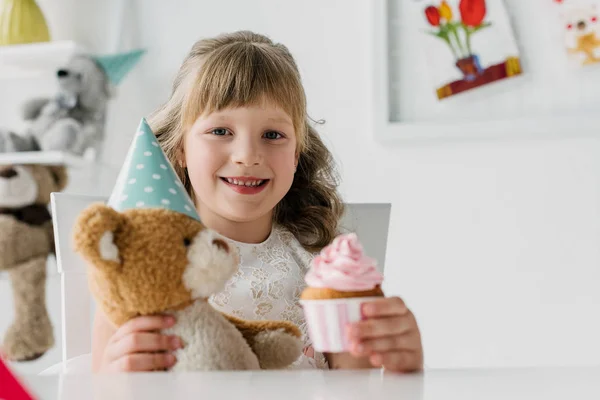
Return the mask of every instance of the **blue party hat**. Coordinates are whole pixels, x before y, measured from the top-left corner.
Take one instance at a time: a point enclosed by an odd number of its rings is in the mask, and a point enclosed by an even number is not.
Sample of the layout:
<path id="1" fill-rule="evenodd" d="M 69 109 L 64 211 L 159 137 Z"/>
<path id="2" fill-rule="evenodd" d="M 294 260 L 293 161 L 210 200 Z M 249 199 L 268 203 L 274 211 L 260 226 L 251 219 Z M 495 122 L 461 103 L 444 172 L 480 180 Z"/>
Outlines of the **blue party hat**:
<path id="1" fill-rule="evenodd" d="M 201 220 L 190 197 L 159 144 L 154 134 L 144 118 L 140 122 L 139 127 L 118 177 L 112 193 L 108 201 L 109 206 L 120 212 L 129 209 L 152 208 L 162 208 L 185 214 L 194 219 Z"/>
<path id="2" fill-rule="evenodd" d="M 94 56 L 92 57 L 104 71 L 113 85 L 118 85 L 122 80 L 133 68 L 139 61 L 146 51 L 146 50 L 139 49 L 130 52 L 111 55 Z"/>

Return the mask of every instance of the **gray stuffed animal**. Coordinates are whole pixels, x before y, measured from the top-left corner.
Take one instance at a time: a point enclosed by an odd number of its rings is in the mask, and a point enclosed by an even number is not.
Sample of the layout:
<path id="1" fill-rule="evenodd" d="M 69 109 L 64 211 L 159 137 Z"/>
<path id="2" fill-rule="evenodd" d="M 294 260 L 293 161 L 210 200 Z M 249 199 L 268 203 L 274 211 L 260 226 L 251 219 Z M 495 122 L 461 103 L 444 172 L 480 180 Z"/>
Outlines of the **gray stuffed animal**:
<path id="1" fill-rule="evenodd" d="M 28 132 L 37 142 L 41 150 L 48 151 L 57 150 L 70 152 L 82 156 L 89 147 L 99 151 L 104 137 L 105 119 L 107 104 L 111 94 L 110 83 L 107 76 L 101 68 L 92 58 L 85 56 L 75 56 L 65 67 L 58 70 L 57 75 L 59 91 L 55 97 L 50 99 L 32 99 L 23 106 L 23 115 L 26 121 L 32 121 Z"/>
<path id="2" fill-rule="evenodd" d="M 11 132 L 0 130 L 0 152 L 25 151 L 66 151 L 82 157 L 88 149 L 94 150 L 96 157 L 100 153 L 105 134 L 105 126 L 107 106 L 114 89 L 133 67 L 145 51 L 137 50 L 132 52 L 108 56 L 77 55 L 71 58 L 67 64 L 56 72 L 58 84 L 58 93 L 52 98 L 38 98 L 30 100 L 23 105 L 23 118 L 31 123 L 25 135 L 17 135 Z"/>

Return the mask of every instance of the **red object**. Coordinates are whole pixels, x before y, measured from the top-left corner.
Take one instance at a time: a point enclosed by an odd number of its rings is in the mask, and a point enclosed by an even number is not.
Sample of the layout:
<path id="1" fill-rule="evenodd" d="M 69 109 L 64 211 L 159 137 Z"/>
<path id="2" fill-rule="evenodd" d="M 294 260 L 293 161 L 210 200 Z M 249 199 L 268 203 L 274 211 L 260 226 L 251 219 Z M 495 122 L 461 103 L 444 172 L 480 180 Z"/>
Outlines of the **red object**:
<path id="1" fill-rule="evenodd" d="M 572 24 L 568 24 L 567 27 L 568 30 L 570 30 L 574 27 L 573 26 Z"/>
<path id="2" fill-rule="evenodd" d="M 597 17 L 595 16 L 591 18 L 591 21 L 594 23 L 598 22 L 597 21 Z"/>
<path id="3" fill-rule="evenodd" d="M 486 5 L 485 0 L 461 0 L 459 6 L 461 17 L 464 24 L 471 27 L 475 27 L 480 25 L 485 17 L 486 13 Z"/>
<path id="4" fill-rule="evenodd" d="M 429 23 L 433 26 L 438 26 L 440 25 L 441 17 L 438 9 L 434 6 L 430 6 L 425 9 L 425 14 Z"/>
<path id="5" fill-rule="evenodd" d="M 459 81 L 455 81 L 437 89 L 438 95 L 438 99 L 442 100 L 449 97 L 484 85 L 504 79 L 516 76 L 522 74 L 519 60 L 512 62 L 512 63 L 516 62 L 518 65 L 509 65 L 509 61 L 487 67 L 482 74 L 478 74 L 475 79 L 471 81 L 467 81 L 463 79 Z"/>
<path id="6" fill-rule="evenodd" d="M 0 399 L 9 400 L 35 400 L 32 396 L 10 370 L 7 366 L 0 357 Z"/>

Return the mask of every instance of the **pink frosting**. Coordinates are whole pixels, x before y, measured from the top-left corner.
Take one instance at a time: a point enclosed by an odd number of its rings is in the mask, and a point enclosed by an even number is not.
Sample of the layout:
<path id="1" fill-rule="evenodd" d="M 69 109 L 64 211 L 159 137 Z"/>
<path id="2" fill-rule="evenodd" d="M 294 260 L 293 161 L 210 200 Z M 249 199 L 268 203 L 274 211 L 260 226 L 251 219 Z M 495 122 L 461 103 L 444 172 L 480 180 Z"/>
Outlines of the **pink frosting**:
<path id="1" fill-rule="evenodd" d="M 357 291 L 370 290 L 383 282 L 383 276 L 377 269 L 375 260 L 364 255 L 363 248 L 358 239 L 356 234 L 353 233 L 339 236 L 317 256 L 313 260 L 310 270 L 304 278 L 308 286 L 318 288 L 328 288 L 341 291 Z"/>

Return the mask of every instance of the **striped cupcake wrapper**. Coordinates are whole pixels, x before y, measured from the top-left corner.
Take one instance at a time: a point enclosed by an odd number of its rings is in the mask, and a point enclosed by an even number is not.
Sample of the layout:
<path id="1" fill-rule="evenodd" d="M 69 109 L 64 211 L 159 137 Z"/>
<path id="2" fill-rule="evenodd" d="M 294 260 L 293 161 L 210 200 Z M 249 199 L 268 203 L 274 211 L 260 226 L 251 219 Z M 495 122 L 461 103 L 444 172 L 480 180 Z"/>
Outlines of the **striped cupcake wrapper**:
<path id="1" fill-rule="evenodd" d="M 310 338 L 314 349 L 319 352 L 329 352 L 333 353 L 350 351 L 350 346 L 346 332 L 346 328 L 349 323 L 357 322 L 361 320 L 361 304 L 372 300 L 379 299 L 378 297 L 364 297 L 362 298 L 332 299 L 330 300 L 301 300 L 300 303 L 303 308 Z"/>

